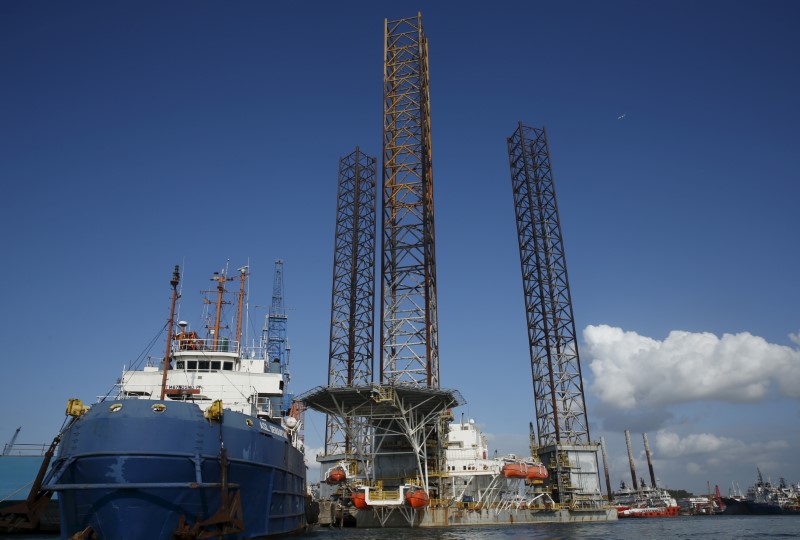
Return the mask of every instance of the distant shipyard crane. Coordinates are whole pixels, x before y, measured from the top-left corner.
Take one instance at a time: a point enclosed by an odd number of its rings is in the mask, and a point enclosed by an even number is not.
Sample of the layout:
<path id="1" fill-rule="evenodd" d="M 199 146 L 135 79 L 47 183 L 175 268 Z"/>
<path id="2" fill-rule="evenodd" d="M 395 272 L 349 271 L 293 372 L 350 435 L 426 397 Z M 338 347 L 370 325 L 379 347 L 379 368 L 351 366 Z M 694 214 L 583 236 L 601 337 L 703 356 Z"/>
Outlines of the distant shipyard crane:
<path id="1" fill-rule="evenodd" d="M 524 126 L 522 122 L 507 141 L 516 218 L 533 382 L 536 420 L 540 456 L 556 475 L 550 481 L 554 495 L 561 503 L 586 500 L 600 488 L 596 445 L 590 442 L 579 356 L 561 227 L 545 129 Z"/>
<path id="2" fill-rule="evenodd" d="M 287 329 L 287 318 L 284 305 L 283 270 L 283 260 L 279 259 L 275 261 L 272 300 L 265 324 L 266 346 L 270 364 L 270 372 L 281 373 L 283 377 L 284 389 L 288 389 L 290 374 L 288 370 L 290 351 L 286 333 Z M 292 404 L 293 395 L 285 391 L 282 400 L 278 405 L 283 415 L 288 415 Z"/>
<path id="3" fill-rule="evenodd" d="M 340 159 L 334 248 L 328 386 L 364 386 L 373 382 L 375 266 L 376 250 L 376 213 L 377 175 L 376 158 L 366 155 L 357 146 L 354 152 Z M 329 413 L 326 418 L 325 455 L 340 459 L 352 453 L 354 447 L 363 449 L 365 435 L 362 421 L 357 418 L 345 418 L 343 426 Z"/>

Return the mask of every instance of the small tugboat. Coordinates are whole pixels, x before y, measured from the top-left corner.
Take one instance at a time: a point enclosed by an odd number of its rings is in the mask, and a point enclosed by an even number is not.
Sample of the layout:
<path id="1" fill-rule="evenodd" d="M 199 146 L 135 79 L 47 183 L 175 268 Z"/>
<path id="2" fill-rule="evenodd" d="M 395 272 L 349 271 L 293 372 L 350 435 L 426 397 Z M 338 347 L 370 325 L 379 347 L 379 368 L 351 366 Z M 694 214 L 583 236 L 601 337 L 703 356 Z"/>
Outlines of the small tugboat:
<path id="1" fill-rule="evenodd" d="M 241 268 L 235 278 L 215 272 L 214 316 L 203 338 L 181 321 L 178 333 L 173 330 L 180 270 L 176 267 L 171 281 L 172 301 L 164 363 L 124 372 L 117 385 L 115 396 L 86 408 L 78 399 L 70 400 L 67 411 L 72 421 L 62 433 L 57 455 L 41 490 L 58 493 L 62 539 L 94 538 L 115 540 L 221 538 L 259 538 L 305 531 L 315 516 L 307 516 L 306 471 L 298 415 L 286 414 L 281 405 L 286 390 L 281 366 L 270 359 L 264 343 L 247 348 L 240 339 L 248 267 Z M 233 335 L 224 337 L 223 308 L 227 282 L 239 281 L 237 321 Z"/>

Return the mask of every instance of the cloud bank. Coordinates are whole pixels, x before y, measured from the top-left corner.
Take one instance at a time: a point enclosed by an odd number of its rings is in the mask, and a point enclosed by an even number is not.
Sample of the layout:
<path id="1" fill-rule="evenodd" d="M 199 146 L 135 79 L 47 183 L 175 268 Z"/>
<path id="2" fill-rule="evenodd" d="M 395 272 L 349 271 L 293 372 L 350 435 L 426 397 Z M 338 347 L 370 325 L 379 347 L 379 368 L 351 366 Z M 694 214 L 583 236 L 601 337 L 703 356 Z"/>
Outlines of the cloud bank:
<path id="1" fill-rule="evenodd" d="M 611 407 L 626 410 L 648 406 L 653 407 L 704 400 L 715 400 L 739 403 L 762 401 L 776 388 L 784 396 L 800 400 L 800 350 L 769 343 L 762 338 L 749 333 L 725 334 L 720 338 L 713 334 L 673 331 L 662 341 L 606 325 L 590 326 L 585 327 L 583 334 L 593 379 L 589 388 L 602 402 Z"/>

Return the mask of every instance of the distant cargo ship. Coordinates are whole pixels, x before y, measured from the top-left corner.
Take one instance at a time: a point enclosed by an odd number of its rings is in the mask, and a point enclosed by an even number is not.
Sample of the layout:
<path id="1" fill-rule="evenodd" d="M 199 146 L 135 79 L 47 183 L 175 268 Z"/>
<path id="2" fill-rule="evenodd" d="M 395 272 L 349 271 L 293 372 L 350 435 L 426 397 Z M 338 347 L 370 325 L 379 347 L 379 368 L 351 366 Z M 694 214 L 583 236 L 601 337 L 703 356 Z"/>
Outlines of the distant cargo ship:
<path id="1" fill-rule="evenodd" d="M 788 484 L 781 478 L 778 485 L 774 485 L 770 480 L 764 480 L 761 471 L 757 467 L 757 482 L 748 489 L 746 496 L 738 496 L 720 497 L 725 507 L 724 513 L 730 515 L 800 515 L 800 483 L 792 485 Z"/>

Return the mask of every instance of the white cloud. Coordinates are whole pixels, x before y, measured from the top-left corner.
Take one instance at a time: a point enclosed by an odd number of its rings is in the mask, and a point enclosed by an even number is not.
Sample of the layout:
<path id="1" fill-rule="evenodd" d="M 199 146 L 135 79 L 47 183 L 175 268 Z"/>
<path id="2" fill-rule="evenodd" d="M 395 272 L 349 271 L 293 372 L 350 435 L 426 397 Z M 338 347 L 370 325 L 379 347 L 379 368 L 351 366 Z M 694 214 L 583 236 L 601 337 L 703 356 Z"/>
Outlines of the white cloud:
<path id="1" fill-rule="evenodd" d="M 324 454 L 324 447 L 305 447 L 305 458 L 306 466 L 311 470 L 317 470 L 321 468 L 321 464 L 316 459 L 318 455 Z"/>
<path id="2" fill-rule="evenodd" d="M 729 438 L 706 433 L 698 434 L 691 434 L 684 438 L 675 433 L 664 431 L 658 431 L 656 441 L 656 446 L 660 452 L 666 457 L 680 457 L 688 455 L 692 455 L 718 452 L 724 448 L 734 448 L 743 445 L 739 441 Z"/>
<path id="3" fill-rule="evenodd" d="M 745 332 L 737 334 L 724 334 L 721 339 L 710 333 L 696 333 L 674 330 L 662 341 L 606 325 L 593 326 L 586 326 L 583 334 L 593 379 L 590 389 L 603 402 L 612 407 L 629 410 L 646 406 L 658 406 L 712 399 L 730 402 L 755 402 L 767 397 L 773 384 L 787 397 L 800 398 L 800 350 L 769 343 L 762 338 Z"/>
<path id="4" fill-rule="evenodd" d="M 672 432 L 661 430 L 656 435 L 655 447 L 660 458 L 682 458 L 691 457 L 695 460 L 704 459 L 709 463 L 720 460 L 728 461 L 751 462 L 753 458 L 788 448 L 789 444 L 783 440 L 773 440 L 761 442 L 749 443 L 727 437 L 722 437 L 708 433 L 690 434 L 684 437 Z"/>
<path id="5" fill-rule="evenodd" d="M 685 467 L 687 472 L 692 475 L 698 475 L 704 471 L 704 469 L 699 464 L 692 462 L 688 462 Z"/>

